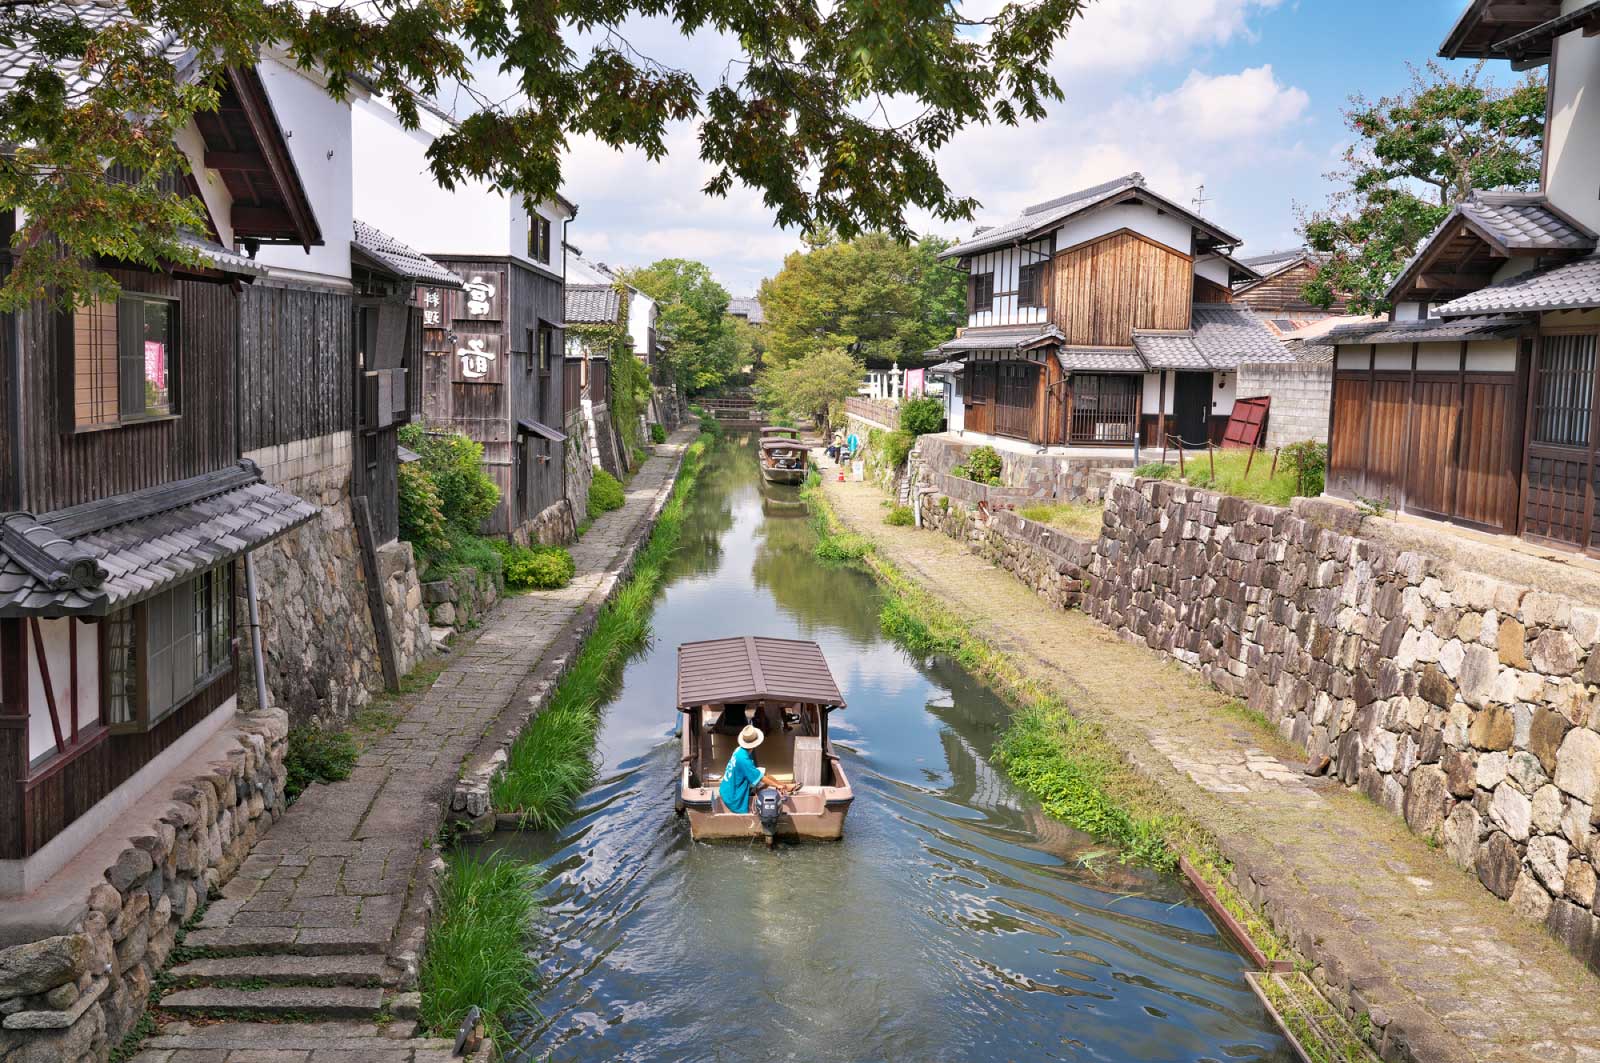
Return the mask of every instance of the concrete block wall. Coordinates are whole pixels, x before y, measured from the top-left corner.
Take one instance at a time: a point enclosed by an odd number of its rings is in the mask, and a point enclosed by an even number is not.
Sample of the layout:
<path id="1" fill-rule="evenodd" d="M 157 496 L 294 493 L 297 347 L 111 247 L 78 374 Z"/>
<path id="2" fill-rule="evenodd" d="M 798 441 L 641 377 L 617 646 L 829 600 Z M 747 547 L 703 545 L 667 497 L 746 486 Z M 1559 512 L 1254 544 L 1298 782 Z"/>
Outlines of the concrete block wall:
<path id="1" fill-rule="evenodd" d="M 1331 362 L 1246 363 L 1238 369 L 1236 399 L 1271 396 L 1265 446 L 1271 449 L 1306 440 L 1327 443 L 1333 367 Z"/>

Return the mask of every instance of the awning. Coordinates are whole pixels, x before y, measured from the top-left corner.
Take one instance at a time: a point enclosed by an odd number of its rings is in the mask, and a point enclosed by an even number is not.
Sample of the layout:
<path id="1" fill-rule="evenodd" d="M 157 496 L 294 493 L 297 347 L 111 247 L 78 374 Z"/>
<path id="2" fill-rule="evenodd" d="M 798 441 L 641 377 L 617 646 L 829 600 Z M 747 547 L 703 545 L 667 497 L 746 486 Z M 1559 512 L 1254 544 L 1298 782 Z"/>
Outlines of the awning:
<path id="1" fill-rule="evenodd" d="M 1064 346 L 1057 349 L 1057 359 L 1065 372 L 1146 372 L 1145 362 L 1132 347 L 1112 347 Z"/>
<path id="2" fill-rule="evenodd" d="M 677 692 L 680 711 L 703 705 L 716 705 L 767 700 L 823 705 L 841 708 L 846 704 L 816 642 L 760 637 L 743 637 L 684 643 L 679 648 Z"/>
<path id="3" fill-rule="evenodd" d="M 365 259 L 369 267 L 434 288 L 462 289 L 464 284 L 462 278 L 449 269 L 406 244 L 371 225 L 357 219 L 353 221 L 352 254 Z"/>
<path id="4" fill-rule="evenodd" d="M 564 443 L 568 438 L 565 433 L 532 419 L 519 419 L 517 423 L 520 430 L 526 434 L 535 435 L 555 443 Z"/>
<path id="5" fill-rule="evenodd" d="M 413 463 L 422 460 L 421 454 L 402 445 L 397 445 L 397 456 L 399 461 L 406 464 Z"/>
<path id="6" fill-rule="evenodd" d="M 262 545 L 311 520 L 320 510 L 311 503 L 263 482 L 255 464 L 242 460 L 237 466 L 150 489 L 104 499 L 37 517 L 23 512 L 0 517 L 0 617 L 102 616 L 148 597 Z"/>
<path id="7" fill-rule="evenodd" d="M 930 367 L 926 371 L 929 375 L 944 376 L 953 376 L 961 372 L 965 367 L 965 363 L 953 360 L 943 362 Z"/>
<path id="8" fill-rule="evenodd" d="M 1342 325 L 1330 330 L 1320 341 L 1332 346 L 1364 345 L 1382 343 L 1446 342 L 1500 338 L 1515 335 L 1528 326 L 1528 322 L 1522 318 L 1498 315 L 1447 320 L 1429 319 L 1400 322 L 1365 322 Z"/>
<path id="9" fill-rule="evenodd" d="M 991 328 L 971 330 L 940 345 L 937 350 L 946 355 L 959 352 L 984 351 L 1018 352 L 1041 346 L 1063 343 L 1065 337 L 1053 323 L 1015 327 Z"/>

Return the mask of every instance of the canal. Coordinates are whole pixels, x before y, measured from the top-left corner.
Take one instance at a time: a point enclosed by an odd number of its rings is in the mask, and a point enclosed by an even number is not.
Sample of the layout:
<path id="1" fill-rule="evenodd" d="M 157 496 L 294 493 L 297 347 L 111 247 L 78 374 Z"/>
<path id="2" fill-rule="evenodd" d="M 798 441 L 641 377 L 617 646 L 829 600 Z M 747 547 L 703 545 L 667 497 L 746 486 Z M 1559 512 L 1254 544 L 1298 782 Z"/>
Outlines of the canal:
<path id="1" fill-rule="evenodd" d="M 946 660 L 915 660 L 879 632 L 880 591 L 865 573 L 822 565 L 813 555 L 814 536 L 794 489 L 762 486 L 749 439 L 729 439 L 711 453 L 654 621 L 655 641 L 629 663 L 605 712 L 600 779 L 568 828 L 553 834 L 497 835 L 492 846 L 547 866 L 544 915 L 533 941 L 545 987 L 526 1015 L 512 1020 L 516 1058 L 568 1060 L 1286 1060 L 1292 1057 L 1241 976 L 1246 966 L 1177 880 L 1120 864 L 1113 849 L 1046 818 L 988 762 L 1008 712 L 996 694 Z M 683 641 L 746 634 L 807 638 L 820 642 L 849 704 L 830 725 L 857 793 L 842 843 L 767 848 L 761 843 L 693 844 L 673 808 L 677 753 L 673 697 L 677 644 Z"/>

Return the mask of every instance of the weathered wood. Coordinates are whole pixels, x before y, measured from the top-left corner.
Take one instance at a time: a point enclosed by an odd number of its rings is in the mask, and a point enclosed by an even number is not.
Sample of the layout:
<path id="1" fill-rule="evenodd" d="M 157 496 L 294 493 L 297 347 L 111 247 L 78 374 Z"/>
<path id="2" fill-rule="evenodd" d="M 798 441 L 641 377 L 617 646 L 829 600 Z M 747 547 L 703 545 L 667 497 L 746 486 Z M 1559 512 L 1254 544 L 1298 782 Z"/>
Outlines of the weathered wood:
<path id="1" fill-rule="evenodd" d="M 354 426 L 355 408 L 350 356 L 354 348 L 352 299 L 349 293 L 257 283 L 245 288 L 240 298 L 239 356 L 240 362 L 240 446 L 244 452 L 348 430 Z"/>
<path id="2" fill-rule="evenodd" d="M 1054 260 L 1051 317 L 1070 345 L 1126 346 L 1133 329 L 1183 330 L 1189 328 L 1193 293 L 1193 265 L 1191 256 L 1125 229 L 1057 253 Z"/>
<path id="3" fill-rule="evenodd" d="M 399 671 L 393 634 L 382 592 L 382 575 L 376 552 L 371 513 L 366 496 L 357 496 L 352 501 L 352 509 L 365 571 L 368 604 L 377 640 L 377 646 L 387 691 L 399 690 Z"/>

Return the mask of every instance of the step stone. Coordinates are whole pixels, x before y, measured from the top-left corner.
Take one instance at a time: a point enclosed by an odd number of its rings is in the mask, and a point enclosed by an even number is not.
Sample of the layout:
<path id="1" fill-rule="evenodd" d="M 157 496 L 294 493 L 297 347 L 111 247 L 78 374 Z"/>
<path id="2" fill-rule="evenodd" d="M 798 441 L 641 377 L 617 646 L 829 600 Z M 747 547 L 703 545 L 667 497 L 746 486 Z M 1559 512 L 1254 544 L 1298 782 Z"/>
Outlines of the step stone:
<path id="1" fill-rule="evenodd" d="M 321 1018 L 363 1018 L 376 1016 L 382 1007 L 384 992 L 378 988 L 294 986 L 280 986 L 253 990 L 217 987 L 181 990 L 165 995 L 158 1006 L 165 1010 L 181 1014 L 199 1013 L 208 1015 L 249 1014 L 316 1017 Z"/>
<path id="2" fill-rule="evenodd" d="M 195 960 L 172 969 L 169 974 L 180 985 L 200 987 L 259 980 L 274 985 L 371 987 L 384 985 L 398 973 L 388 967 L 382 956 L 366 954 L 343 956 L 258 955 L 221 957 Z"/>

